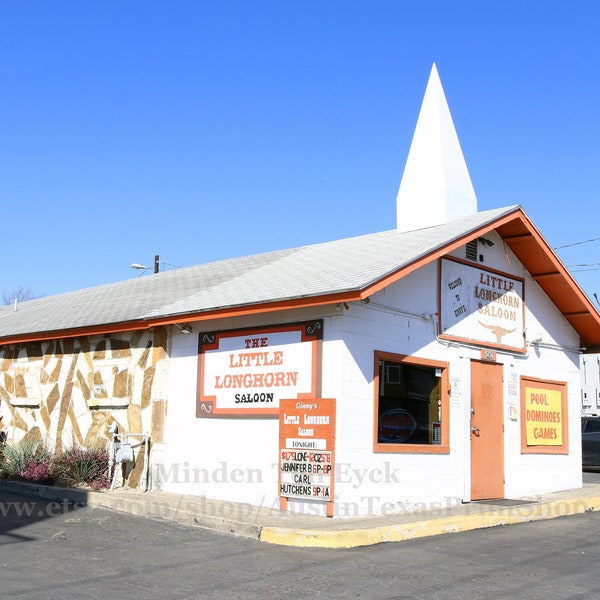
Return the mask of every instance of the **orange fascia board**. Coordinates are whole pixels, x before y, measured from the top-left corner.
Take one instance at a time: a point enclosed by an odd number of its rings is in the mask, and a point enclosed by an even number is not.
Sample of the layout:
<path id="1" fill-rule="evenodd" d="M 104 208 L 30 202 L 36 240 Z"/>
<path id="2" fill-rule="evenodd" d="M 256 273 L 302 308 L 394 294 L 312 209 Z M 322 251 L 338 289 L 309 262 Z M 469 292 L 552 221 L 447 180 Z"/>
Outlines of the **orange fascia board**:
<path id="1" fill-rule="evenodd" d="M 517 218 L 505 219 L 503 224 L 497 223 L 494 227 L 507 245 L 525 267 L 531 276 L 557 307 L 580 337 L 582 346 L 587 347 L 588 352 L 600 352 L 600 314 L 571 274 L 563 264 L 528 217 L 519 209 Z"/>
<path id="2" fill-rule="evenodd" d="M 515 213 L 523 214 L 520 209 L 515 209 L 514 212 L 502 218 L 487 224 L 462 236 L 455 238 L 452 242 L 434 250 L 413 262 L 400 268 L 387 276 L 375 282 L 361 291 L 363 298 L 378 292 L 411 273 L 436 260 L 439 259 L 462 246 L 472 239 L 479 237 L 500 226 L 515 219 Z"/>
<path id="3" fill-rule="evenodd" d="M 34 333 L 8 337 L 0 339 L 0 345 L 70 338 L 86 335 L 103 335 L 128 331 L 149 329 L 155 327 L 186 323 L 187 324 L 215 319 L 244 316 L 340 303 L 359 301 L 363 299 L 359 292 L 351 291 L 316 297 L 297 298 L 289 300 L 212 310 L 200 313 L 184 314 L 162 318 L 132 321 L 94 326 Z"/>
<path id="4" fill-rule="evenodd" d="M 469 241 L 495 230 L 573 327 L 589 351 L 600 351 L 600 314 L 521 208 L 517 207 L 511 212 L 461 236 L 362 288 L 337 293 L 205 311 L 201 313 L 185 314 L 141 321 L 136 321 L 28 334 L 1 339 L 0 344 L 20 343 L 81 336 L 115 333 L 183 323 L 199 322 L 214 319 L 252 315 L 363 300 L 428 264 L 452 252 Z M 561 285 L 549 286 L 548 281 L 556 280 L 557 276 Z M 535 265 L 544 265 L 544 271 L 536 272 Z"/>
<path id="5" fill-rule="evenodd" d="M 460 247 L 469 241 L 494 230 L 498 233 L 537 283 L 561 312 L 577 333 L 588 352 L 600 352 L 600 314 L 548 244 L 520 207 L 514 211 L 462 236 L 375 282 L 360 292 L 363 298 L 377 292 L 433 261 L 439 259 Z M 536 273 L 535 264 L 545 265 L 544 271 Z M 559 285 L 550 285 L 550 282 L 558 280 Z M 524 241 L 528 248 L 522 248 Z"/>

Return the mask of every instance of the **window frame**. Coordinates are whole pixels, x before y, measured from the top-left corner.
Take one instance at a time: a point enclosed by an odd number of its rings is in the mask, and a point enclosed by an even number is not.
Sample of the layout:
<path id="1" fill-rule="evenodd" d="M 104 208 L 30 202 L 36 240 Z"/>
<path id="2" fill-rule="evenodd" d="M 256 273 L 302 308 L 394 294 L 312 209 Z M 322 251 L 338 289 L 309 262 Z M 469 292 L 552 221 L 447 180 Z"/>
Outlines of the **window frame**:
<path id="1" fill-rule="evenodd" d="M 449 422 L 450 417 L 449 410 L 450 403 L 449 398 L 449 363 L 382 351 L 374 351 L 373 401 L 373 450 L 377 453 L 435 454 L 449 454 L 450 450 L 449 435 L 450 431 Z M 433 368 L 443 370 L 440 379 L 441 421 L 441 444 L 408 444 L 382 443 L 378 441 L 378 437 L 380 374 L 379 361 L 392 362 L 402 364 Z"/>

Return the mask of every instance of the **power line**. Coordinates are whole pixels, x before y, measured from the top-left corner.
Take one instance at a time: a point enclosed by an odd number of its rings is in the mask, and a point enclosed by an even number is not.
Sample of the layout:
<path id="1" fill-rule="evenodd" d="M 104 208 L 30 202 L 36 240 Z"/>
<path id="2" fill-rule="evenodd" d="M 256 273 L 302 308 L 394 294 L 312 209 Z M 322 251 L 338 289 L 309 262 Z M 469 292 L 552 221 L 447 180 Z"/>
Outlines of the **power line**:
<path id="1" fill-rule="evenodd" d="M 588 243 L 600 240 L 600 236 L 592 239 L 573 243 L 553 248 L 556 250 L 570 247 Z"/>
<path id="2" fill-rule="evenodd" d="M 572 273 L 576 273 L 592 271 L 599 271 L 600 269 L 600 267 L 594 267 L 596 268 L 591 268 L 577 269 L 571 270 Z"/>

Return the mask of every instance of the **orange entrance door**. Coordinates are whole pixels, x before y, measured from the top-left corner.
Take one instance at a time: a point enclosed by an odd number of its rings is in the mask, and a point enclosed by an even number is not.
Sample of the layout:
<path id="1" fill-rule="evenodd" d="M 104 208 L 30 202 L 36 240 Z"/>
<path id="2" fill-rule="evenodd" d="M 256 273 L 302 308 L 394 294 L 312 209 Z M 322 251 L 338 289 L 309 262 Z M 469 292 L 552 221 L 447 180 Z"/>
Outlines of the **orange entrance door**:
<path id="1" fill-rule="evenodd" d="M 471 368 L 471 482 L 471 500 L 478 500 L 504 498 L 504 450 L 503 427 L 503 392 L 502 365 L 471 361 Z"/>

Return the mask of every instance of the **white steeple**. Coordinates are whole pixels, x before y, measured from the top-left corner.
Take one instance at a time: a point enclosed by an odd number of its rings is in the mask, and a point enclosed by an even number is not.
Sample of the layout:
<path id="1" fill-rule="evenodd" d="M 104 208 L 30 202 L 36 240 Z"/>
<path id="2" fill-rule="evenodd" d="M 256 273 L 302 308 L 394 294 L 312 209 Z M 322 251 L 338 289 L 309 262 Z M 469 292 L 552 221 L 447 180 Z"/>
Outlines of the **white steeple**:
<path id="1" fill-rule="evenodd" d="M 477 213 L 477 200 L 435 64 L 433 64 L 397 197 L 397 230 L 407 231 L 445 223 L 461 216 Z"/>

